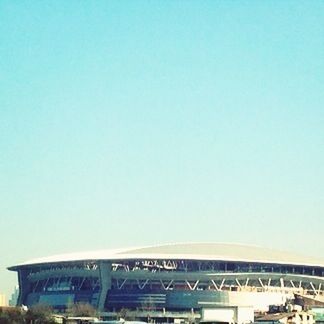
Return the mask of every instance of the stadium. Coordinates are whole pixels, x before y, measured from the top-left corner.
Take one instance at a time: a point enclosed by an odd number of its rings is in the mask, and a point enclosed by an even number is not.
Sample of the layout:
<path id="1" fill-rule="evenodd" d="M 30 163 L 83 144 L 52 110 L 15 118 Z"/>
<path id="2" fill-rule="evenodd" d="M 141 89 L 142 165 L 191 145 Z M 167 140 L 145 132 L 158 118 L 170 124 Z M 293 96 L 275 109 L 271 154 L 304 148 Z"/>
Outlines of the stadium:
<path id="1" fill-rule="evenodd" d="M 254 246 L 219 243 L 179 243 L 137 248 L 108 250 L 60 255 L 32 260 L 7 269 L 18 272 L 19 290 L 18 305 L 30 306 L 39 303 L 47 303 L 57 310 L 64 311 L 69 303 L 88 302 L 101 312 L 116 312 L 124 308 L 131 310 L 154 310 L 158 312 L 197 312 L 203 308 L 220 307 L 225 305 L 252 306 L 255 311 L 266 311 L 270 305 L 282 305 L 298 296 L 320 302 L 324 302 L 324 261 L 294 254 Z"/>

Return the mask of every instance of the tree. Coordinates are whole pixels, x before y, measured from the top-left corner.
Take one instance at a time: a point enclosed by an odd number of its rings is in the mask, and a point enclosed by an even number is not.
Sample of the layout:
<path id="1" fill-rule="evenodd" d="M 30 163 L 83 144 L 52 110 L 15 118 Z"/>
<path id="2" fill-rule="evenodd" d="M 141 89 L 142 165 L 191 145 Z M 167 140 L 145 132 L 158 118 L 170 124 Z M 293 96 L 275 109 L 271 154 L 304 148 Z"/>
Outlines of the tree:
<path id="1" fill-rule="evenodd" d="M 121 308 L 117 314 L 117 318 L 120 320 L 121 319 L 132 321 L 135 320 L 135 315 L 130 309 L 126 308 Z"/>
<path id="2" fill-rule="evenodd" d="M 144 310 L 148 311 L 152 311 L 156 310 L 156 306 L 152 297 L 151 296 L 147 299 L 141 304 L 141 308 Z"/>
<path id="3" fill-rule="evenodd" d="M 81 303 L 77 303 L 69 305 L 67 310 L 67 314 L 68 314 L 71 316 L 77 316 L 94 317 L 97 315 L 97 311 L 96 310 L 91 304 L 87 303 L 83 303 L 79 302 Z"/>
<path id="4" fill-rule="evenodd" d="M 0 323 L 3 324 L 18 324 L 25 323 L 24 314 L 24 313 L 21 309 L 17 308 L 0 308 Z"/>
<path id="5" fill-rule="evenodd" d="M 127 316 L 129 312 L 130 311 L 126 308 L 121 308 L 117 314 L 118 319 L 126 319 Z"/>
<path id="6" fill-rule="evenodd" d="M 13 309 L 7 308 L 9 309 L 1 309 L 0 312 L 0 324 L 16 324 L 25 323 L 24 312 L 21 310 L 17 308 L 11 308 Z"/>
<path id="7" fill-rule="evenodd" d="M 52 317 L 53 310 L 49 305 L 43 304 L 37 304 L 28 309 L 28 310 L 26 314 L 26 322 L 32 324 L 39 324 L 37 323 L 48 324 L 55 323 L 54 319 Z"/>

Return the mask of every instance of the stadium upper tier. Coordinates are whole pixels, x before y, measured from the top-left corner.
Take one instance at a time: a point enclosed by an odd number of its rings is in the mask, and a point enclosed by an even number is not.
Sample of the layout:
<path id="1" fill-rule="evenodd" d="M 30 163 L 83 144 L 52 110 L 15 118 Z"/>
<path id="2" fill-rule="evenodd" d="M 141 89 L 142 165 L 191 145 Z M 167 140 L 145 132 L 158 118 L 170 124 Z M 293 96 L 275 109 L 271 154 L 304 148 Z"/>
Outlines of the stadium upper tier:
<path id="1" fill-rule="evenodd" d="M 160 260 L 164 259 L 173 260 L 201 260 L 226 261 L 273 264 L 324 267 L 324 260 L 303 256 L 293 253 L 284 252 L 250 245 L 245 245 L 222 243 L 174 243 L 154 246 L 133 248 L 102 250 L 89 252 L 82 252 L 58 255 L 35 259 L 10 267 L 9 270 L 16 270 L 20 268 L 36 265 L 78 261 L 109 260 L 134 260 L 149 259 Z"/>

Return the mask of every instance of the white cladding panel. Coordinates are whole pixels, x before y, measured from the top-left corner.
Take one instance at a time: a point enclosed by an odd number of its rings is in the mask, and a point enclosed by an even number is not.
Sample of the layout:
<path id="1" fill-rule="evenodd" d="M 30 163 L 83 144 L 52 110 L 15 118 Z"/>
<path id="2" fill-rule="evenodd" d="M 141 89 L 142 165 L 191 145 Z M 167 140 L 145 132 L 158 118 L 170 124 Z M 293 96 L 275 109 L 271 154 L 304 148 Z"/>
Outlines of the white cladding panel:
<path id="1" fill-rule="evenodd" d="M 284 305 L 288 297 L 289 298 L 293 298 L 293 295 L 276 292 L 228 292 L 229 296 L 229 304 L 239 306 L 252 306 L 255 311 L 269 311 L 269 305 Z"/>
<path id="2" fill-rule="evenodd" d="M 206 308 L 202 309 L 202 314 L 201 312 L 203 322 L 213 322 L 234 323 L 239 324 L 250 323 L 254 322 L 254 312 L 253 307 L 238 307 L 230 306 L 228 307 L 210 308 Z"/>
<path id="3" fill-rule="evenodd" d="M 202 309 L 202 321 L 218 322 L 233 323 L 235 319 L 235 312 L 234 308 L 216 308 L 212 309 Z"/>
<path id="4" fill-rule="evenodd" d="M 236 322 L 237 323 L 253 323 L 254 321 L 254 311 L 253 307 L 238 307 L 237 311 Z"/>

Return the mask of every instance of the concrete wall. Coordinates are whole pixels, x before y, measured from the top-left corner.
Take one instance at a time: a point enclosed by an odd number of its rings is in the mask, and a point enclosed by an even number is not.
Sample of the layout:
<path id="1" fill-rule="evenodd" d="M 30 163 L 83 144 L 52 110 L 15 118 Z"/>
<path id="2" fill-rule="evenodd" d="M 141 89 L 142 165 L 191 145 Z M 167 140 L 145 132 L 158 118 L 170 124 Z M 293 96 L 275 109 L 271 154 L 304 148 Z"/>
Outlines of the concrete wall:
<path id="1" fill-rule="evenodd" d="M 254 312 L 252 307 L 233 307 L 229 306 L 227 307 L 203 308 L 201 312 L 201 321 L 210 322 L 215 322 L 234 323 L 241 324 L 246 323 L 250 323 L 254 322 Z"/>
<path id="2" fill-rule="evenodd" d="M 269 311 L 269 305 L 284 305 L 287 299 L 288 298 L 292 298 L 295 296 L 276 292 L 228 292 L 228 300 L 229 304 L 233 305 L 244 306 L 253 306 L 255 311 Z"/>

